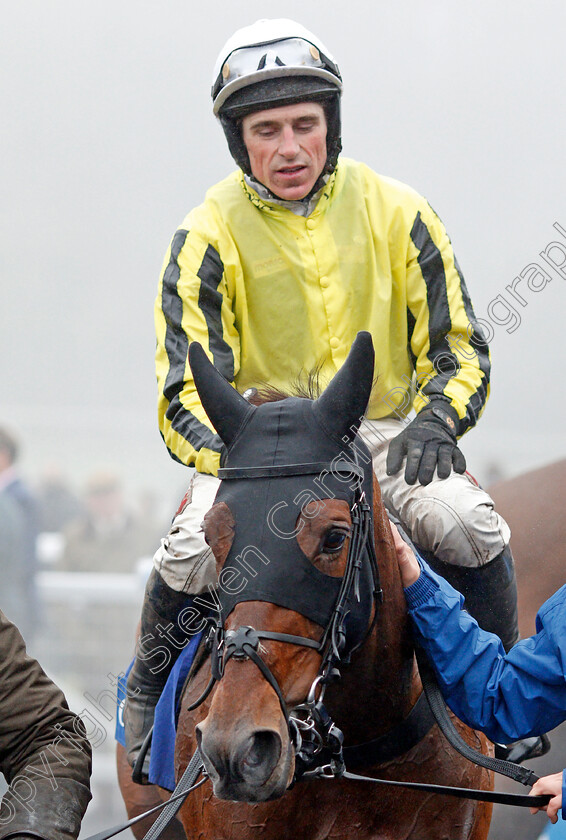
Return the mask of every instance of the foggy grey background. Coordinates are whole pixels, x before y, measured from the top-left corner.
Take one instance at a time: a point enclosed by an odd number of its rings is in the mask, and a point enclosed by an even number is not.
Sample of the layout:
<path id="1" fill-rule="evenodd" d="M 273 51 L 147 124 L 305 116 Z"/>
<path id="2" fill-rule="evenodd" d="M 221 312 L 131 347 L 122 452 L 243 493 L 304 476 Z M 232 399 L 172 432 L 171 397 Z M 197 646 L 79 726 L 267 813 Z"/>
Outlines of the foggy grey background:
<path id="1" fill-rule="evenodd" d="M 131 492 L 155 491 L 158 506 L 170 516 L 187 484 L 189 471 L 171 461 L 157 431 L 154 368 L 153 305 L 161 263 L 171 237 L 189 209 L 202 201 L 206 189 L 234 169 L 219 125 L 212 116 L 209 92 L 216 53 L 235 29 L 262 17 L 291 16 L 316 32 L 337 59 L 344 78 L 343 152 L 415 187 L 428 198 L 448 228 L 478 316 L 492 324 L 492 396 L 482 420 L 461 444 L 471 470 L 484 483 L 566 457 L 566 440 L 563 431 L 563 336 L 566 282 L 553 271 L 551 283 L 538 294 L 520 286 L 526 305 L 522 308 L 505 289 L 530 262 L 545 266 L 539 254 L 557 235 L 552 223 L 566 224 L 564 150 L 564 42 L 566 7 L 562 0 L 533 3 L 520 0 L 358 2 L 339 0 L 225 2 L 102 0 L 31 0 L 0 3 L 1 222 L 0 425 L 7 425 L 22 441 L 22 469 L 32 485 L 49 465 L 56 464 L 78 488 L 100 467 L 113 467 Z M 110 801 L 119 813 L 109 745 L 96 756 L 103 765 L 95 795 L 88 829 L 98 831 L 110 823 Z M 108 665 L 102 654 L 98 673 L 91 667 L 92 680 L 102 690 Z M 489 307 L 502 294 L 518 315 Z M 105 644 L 113 644 L 110 628 L 103 628 Z M 79 710 L 83 703 L 79 693 L 72 703 Z"/>
<path id="2" fill-rule="evenodd" d="M 292 16 L 317 33 L 337 59 L 344 79 L 344 153 L 412 185 L 427 197 L 448 228 L 479 318 L 528 263 L 542 261 L 538 253 L 555 238 L 554 221 L 566 227 L 563 104 L 565 8 L 563 2 L 390 2 L 248 2 L 228 3 L 31 0 L 1 5 L 2 220 L 0 225 L 2 402 L 0 419 L 22 439 L 25 473 L 31 478 L 49 463 L 58 462 L 77 483 L 99 465 L 114 465 L 130 486 L 157 490 L 164 505 L 173 508 L 187 478 L 187 470 L 171 462 L 157 431 L 155 404 L 153 305 L 161 263 L 172 234 L 188 210 L 202 200 L 206 189 L 233 169 L 221 130 L 212 115 L 209 97 L 212 70 L 219 48 L 235 29 L 260 17 Z M 505 325 L 494 325 L 492 396 L 481 422 L 462 442 L 472 471 L 485 481 L 495 463 L 508 476 L 566 455 L 562 429 L 562 335 L 566 282 L 551 272 L 553 281 L 538 294 L 522 286 L 527 307 L 514 302 L 522 323 L 512 334 Z"/>

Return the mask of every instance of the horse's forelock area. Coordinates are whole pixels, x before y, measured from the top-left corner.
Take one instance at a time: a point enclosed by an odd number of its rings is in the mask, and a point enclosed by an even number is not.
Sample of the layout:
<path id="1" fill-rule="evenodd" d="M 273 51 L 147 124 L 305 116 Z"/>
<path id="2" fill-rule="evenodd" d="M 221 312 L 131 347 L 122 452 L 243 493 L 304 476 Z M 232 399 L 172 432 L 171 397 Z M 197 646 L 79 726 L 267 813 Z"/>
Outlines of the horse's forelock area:
<path id="1" fill-rule="evenodd" d="M 284 391 L 272 386 L 268 383 L 262 383 L 257 389 L 253 389 L 248 399 L 251 404 L 257 406 L 267 403 L 280 401 L 292 397 L 307 399 L 314 401 L 320 396 L 324 389 L 324 384 L 322 381 L 321 364 L 306 372 L 299 374 L 291 384 L 288 390 Z"/>
<path id="2" fill-rule="evenodd" d="M 315 401 L 320 397 L 328 383 L 327 379 L 322 372 L 322 362 L 309 371 L 302 372 L 291 382 L 290 387 L 286 390 L 279 389 L 267 383 L 262 383 L 256 388 L 250 390 L 250 394 L 246 398 L 250 404 L 257 406 L 267 403 L 280 401 L 292 397 L 296 397 Z M 379 380 L 379 374 L 376 374 L 372 384 L 372 390 Z"/>

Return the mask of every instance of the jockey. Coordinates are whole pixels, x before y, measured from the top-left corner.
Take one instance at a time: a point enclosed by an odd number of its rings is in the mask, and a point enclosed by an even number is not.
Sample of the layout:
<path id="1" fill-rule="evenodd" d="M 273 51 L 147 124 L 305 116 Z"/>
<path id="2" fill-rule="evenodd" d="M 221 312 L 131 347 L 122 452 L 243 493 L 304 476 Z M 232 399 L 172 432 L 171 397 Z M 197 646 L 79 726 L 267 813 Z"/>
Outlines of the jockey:
<path id="1" fill-rule="evenodd" d="M 376 382 L 360 433 L 370 450 L 386 507 L 404 526 L 413 540 L 434 558 L 438 569 L 463 590 L 481 625 L 498 633 L 508 648 L 517 640 L 516 586 L 507 525 L 495 511 L 492 500 L 468 474 L 457 440 L 479 420 L 489 393 L 490 356 L 444 226 L 426 200 L 408 186 L 379 175 L 363 164 L 340 156 L 342 79 L 336 61 L 317 37 L 292 20 L 262 20 L 235 33 L 221 51 L 213 72 L 212 105 L 239 169 L 208 191 L 203 204 L 191 211 L 173 237 L 164 262 L 156 304 L 157 364 L 160 430 L 172 458 L 195 469 L 187 495 L 157 553 L 146 589 L 138 654 L 128 679 L 125 719 L 127 755 L 132 765 L 152 724 L 155 704 L 181 647 L 204 625 L 193 601 L 217 582 L 214 558 L 202 535 L 201 523 L 216 495 L 222 446 L 200 403 L 187 361 L 188 343 L 199 340 L 220 372 L 242 393 L 265 383 L 287 392 L 299 372 L 317 369 L 323 382 L 329 380 L 343 363 L 359 330 L 370 331 L 376 350 Z"/>
<path id="2" fill-rule="evenodd" d="M 418 559 L 393 526 L 396 550 L 407 602 L 418 642 L 427 653 L 436 673 L 446 702 L 459 718 L 473 728 L 482 730 L 494 741 L 531 737 L 542 734 L 566 721 L 566 585 L 558 590 L 539 610 L 536 621 L 536 636 L 519 641 L 507 654 L 496 636 L 484 631 L 464 608 L 463 598 L 445 579 L 435 574 L 425 561 Z M 566 770 L 540 779 L 532 787 L 531 795 L 550 793 L 552 798 L 545 810 L 553 823 L 557 822 L 557 811 L 562 808 L 562 818 L 566 819 L 562 803 L 566 793 Z"/>
<path id="3" fill-rule="evenodd" d="M 0 752 L 2 771 L 10 785 L 2 800 L 0 811 L 0 839 L 21 840 L 32 837 L 47 840 L 71 840 L 78 837 L 83 816 L 90 798 L 91 747 L 81 718 L 70 711 L 62 693 L 45 674 L 36 660 L 27 655 L 23 639 L 15 625 L 0 611 Z"/>

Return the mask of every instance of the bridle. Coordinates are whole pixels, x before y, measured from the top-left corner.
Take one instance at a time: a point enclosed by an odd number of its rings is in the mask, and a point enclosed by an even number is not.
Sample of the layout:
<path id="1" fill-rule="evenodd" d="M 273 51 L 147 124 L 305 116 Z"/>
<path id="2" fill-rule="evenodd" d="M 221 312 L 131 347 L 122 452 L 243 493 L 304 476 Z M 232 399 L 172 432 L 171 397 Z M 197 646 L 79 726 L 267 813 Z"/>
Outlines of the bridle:
<path id="1" fill-rule="evenodd" d="M 295 772 L 292 783 L 309 778 L 345 778 L 443 793 L 464 797 L 526 806 L 534 798 L 511 794 L 503 794 L 418 783 L 384 781 L 356 775 L 345 768 L 362 760 L 362 764 L 371 765 L 401 754 L 420 741 L 435 722 L 454 748 L 471 761 L 527 785 L 532 785 L 538 777 L 528 768 L 481 754 L 467 745 L 451 723 L 431 668 L 417 649 L 417 658 L 424 689 L 408 717 L 391 732 L 373 741 L 347 748 L 343 746 L 343 734 L 329 714 L 323 703 L 326 687 L 340 678 L 340 666 L 348 662 L 353 651 L 361 647 L 375 626 L 383 596 L 373 538 L 373 510 L 367 498 L 368 476 L 374 474 L 361 466 L 354 448 L 355 462 L 334 459 L 332 463 L 291 464 L 267 467 L 242 467 L 219 470 L 221 480 L 265 478 L 314 474 L 326 470 L 355 477 L 350 509 L 352 524 L 345 571 L 320 640 L 242 626 L 236 629 L 224 630 L 225 616 L 221 610 L 209 636 L 213 675 L 203 695 L 188 709 L 194 709 L 204 700 L 216 682 L 222 679 L 227 662 L 231 659 L 238 661 L 251 660 L 273 688 L 278 698 L 295 751 Z M 277 681 L 259 653 L 261 639 L 279 641 L 316 649 L 321 656 L 321 664 L 304 702 L 289 711 Z M 353 605 L 361 602 L 360 582 L 365 561 L 373 581 L 371 602 L 373 611 L 364 616 L 364 632 L 350 645 L 346 621 Z"/>
<path id="2" fill-rule="evenodd" d="M 362 646 L 374 627 L 383 596 L 373 538 L 373 513 L 362 481 L 366 475 L 354 450 L 354 461 L 338 459 L 330 463 L 323 462 L 279 465 L 270 467 L 231 468 L 219 469 L 219 476 L 223 481 L 328 474 L 355 477 L 350 505 L 351 527 L 345 570 L 328 620 L 319 641 L 307 637 L 241 626 L 236 629 L 224 630 L 225 612 L 221 609 L 210 631 L 208 639 L 211 659 L 211 679 L 205 691 L 189 709 L 197 708 L 222 678 L 229 660 L 253 662 L 276 693 L 296 754 L 296 769 L 294 781 L 307 776 L 336 774 L 340 769 L 337 762 L 343 739 L 342 733 L 331 719 L 323 704 L 326 687 L 340 677 L 340 666 L 348 662 L 353 652 Z M 289 711 L 277 680 L 259 653 L 262 640 L 283 642 L 316 650 L 321 655 L 321 664 L 304 702 Z M 352 644 L 349 639 L 347 620 L 353 608 L 361 603 L 361 576 L 365 562 L 373 582 L 372 607 L 368 615 L 363 616 L 364 631 Z M 319 766 L 316 760 L 329 752 L 335 757 Z"/>
<path id="3" fill-rule="evenodd" d="M 277 694 L 295 751 L 295 772 L 291 786 L 301 779 L 346 779 L 354 781 L 488 802 L 538 808 L 548 803 L 550 795 L 530 796 L 416 782 L 408 782 L 357 775 L 346 769 L 342 732 L 332 720 L 323 703 L 326 687 L 340 677 L 339 668 L 370 634 L 378 617 L 378 608 L 383 598 L 372 534 L 372 511 L 362 484 L 364 472 L 358 463 L 334 462 L 330 464 L 313 463 L 263 468 L 235 468 L 218 471 L 221 479 L 243 479 L 272 476 L 317 474 L 328 467 L 358 477 L 350 507 L 352 526 L 345 571 L 330 617 L 319 641 L 296 635 L 260 630 L 247 626 L 225 631 L 222 611 L 212 627 L 207 641 L 212 659 L 212 677 L 202 696 L 189 707 L 189 711 L 200 705 L 223 675 L 228 660 L 252 660 Z M 261 639 L 279 641 L 315 649 L 320 653 L 322 662 L 305 701 L 289 711 L 277 681 L 259 653 Z M 433 707 L 434 718 L 453 747 L 470 760 L 503 774 L 525 785 L 532 785 L 538 777 L 529 769 L 507 762 L 483 756 L 464 743 L 451 722 L 432 674 L 428 673 L 422 658 L 419 663 L 425 689 L 410 715 L 423 719 L 423 708 Z M 107 840 L 158 810 L 163 812 L 146 834 L 143 840 L 155 840 L 160 837 L 189 794 L 207 779 L 197 780 L 204 768 L 197 748 L 169 800 L 115 828 L 91 836 L 86 840 Z M 352 597 L 360 602 L 360 581 L 364 552 L 369 564 L 373 580 L 373 617 L 369 616 L 363 637 L 348 651 L 346 622 Z M 384 740 L 401 741 L 400 754 L 410 747 L 400 728 Z M 370 765 L 375 762 L 375 747 L 379 740 L 361 745 L 363 752 L 374 754 L 363 763 Z M 419 729 L 417 724 L 411 736 L 414 744 L 420 739 Z"/>
<path id="4" fill-rule="evenodd" d="M 227 449 L 234 466 L 218 471 L 223 486 L 237 480 L 294 477 L 328 472 L 354 474 L 357 478 L 350 506 L 352 525 L 346 568 L 324 621 L 313 619 L 324 629 L 320 640 L 241 627 L 225 631 L 225 617 L 231 611 L 222 609 L 207 638 L 212 660 L 212 677 L 202 696 L 188 710 L 197 708 L 223 674 L 229 659 L 252 660 L 277 694 L 295 748 L 296 763 L 305 762 L 301 777 L 337 778 L 491 802 L 540 807 L 548 803 L 550 795 L 526 796 L 360 776 L 344 769 L 341 731 L 334 725 L 322 703 L 325 687 L 339 676 L 339 668 L 372 632 L 382 595 L 373 541 L 371 495 L 363 486 L 373 474 L 371 464 L 365 471 L 348 461 L 336 462 L 331 442 L 353 440 L 370 394 L 374 372 L 374 355 L 370 333 L 359 333 L 344 365 L 316 402 L 289 398 L 273 408 L 263 407 L 263 414 L 257 413 L 214 367 L 197 341 L 189 346 L 189 362 L 203 406 Z M 321 665 L 304 703 L 289 712 L 276 680 L 259 654 L 261 639 L 280 641 L 315 649 L 321 654 Z M 196 781 L 205 768 L 198 747 L 184 770 L 170 799 L 153 810 L 163 809 L 161 814 L 143 840 L 159 838 L 190 792 L 201 784 Z M 372 596 L 373 620 L 369 610 L 363 634 L 352 643 L 346 621 L 353 600 L 359 601 L 368 588 L 359 586 L 364 565 L 373 578 Z M 425 707 L 439 706 L 433 714 L 441 727 L 442 714 L 449 717 L 436 686 L 437 705 L 424 679 L 425 690 L 403 723 L 402 745 L 395 755 L 403 754 L 421 739 L 416 725 L 408 738 L 405 723 L 413 717 L 426 692 Z M 511 775 L 511 764 L 475 753 L 474 762 L 503 773 L 509 764 L 508 776 L 530 786 L 537 777 L 525 768 L 514 766 L 525 775 Z M 364 744 L 363 766 L 371 766 L 383 761 L 382 738 Z M 147 816 L 150 811 L 87 840 L 107 840 Z M 296 463 L 299 450 L 320 454 L 323 463 Z M 299 426 L 311 432 L 297 443 L 289 443 L 290 434 Z M 462 753 L 462 746 L 473 752 L 455 731 L 450 743 Z M 397 726 L 384 740 L 397 741 L 402 729 Z M 344 405 L 348 410 L 337 425 L 333 420 Z M 244 444 L 248 439 L 262 442 L 260 448 Z M 319 758 L 326 752 L 331 758 L 325 765 Z M 246 467 L 251 461 L 265 466 Z M 247 428 L 253 433 L 242 435 Z"/>

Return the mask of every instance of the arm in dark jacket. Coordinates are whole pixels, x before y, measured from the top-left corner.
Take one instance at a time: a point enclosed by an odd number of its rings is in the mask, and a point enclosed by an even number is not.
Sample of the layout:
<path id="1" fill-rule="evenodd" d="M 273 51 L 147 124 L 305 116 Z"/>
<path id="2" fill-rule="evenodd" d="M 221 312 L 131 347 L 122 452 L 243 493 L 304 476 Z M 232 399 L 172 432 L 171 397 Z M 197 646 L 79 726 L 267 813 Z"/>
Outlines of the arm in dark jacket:
<path id="1" fill-rule="evenodd" d="M 80 824 L 90 798 L 91 748 L 81 719 L 69 710 L 64 695 L 46 675 L 36 660 L 27 655 L 24 642 L 18 630 L 0 610 L 0 769 L 10 785 L 0 807 L 0 840 L 24 834 L 48 840 L 75 840 L 80 830 Z"/>

